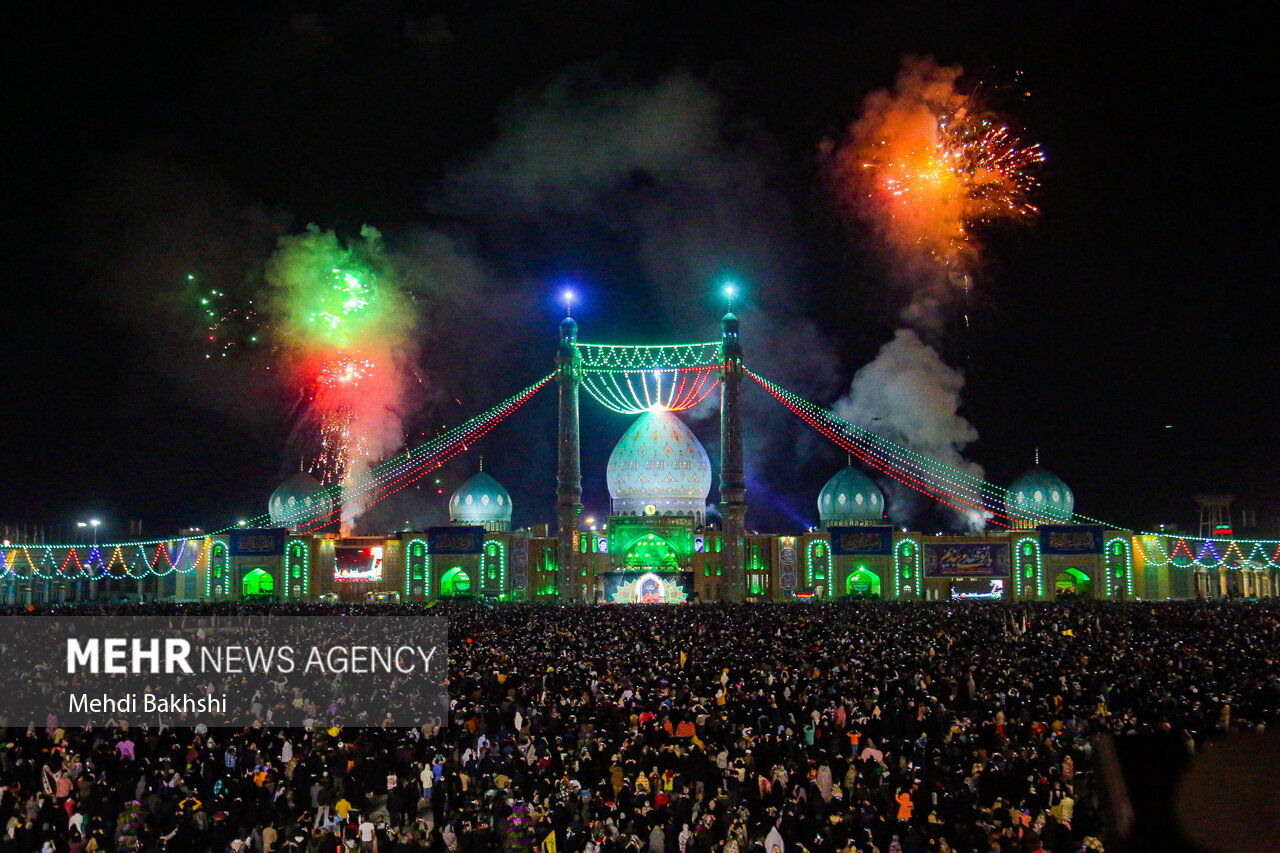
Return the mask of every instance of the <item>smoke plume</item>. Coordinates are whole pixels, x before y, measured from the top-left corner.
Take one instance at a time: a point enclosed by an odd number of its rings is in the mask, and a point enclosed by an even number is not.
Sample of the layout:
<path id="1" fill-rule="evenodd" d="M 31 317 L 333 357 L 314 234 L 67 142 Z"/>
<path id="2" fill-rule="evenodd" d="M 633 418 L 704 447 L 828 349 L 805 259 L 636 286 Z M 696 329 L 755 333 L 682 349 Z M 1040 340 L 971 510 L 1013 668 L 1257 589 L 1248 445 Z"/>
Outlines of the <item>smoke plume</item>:
<path id="1" fill-rule="evenodd" d="M 871 430 L 880 436 L 904 445 L 923 455 L 974 476 L 982 477 L 982 467 L 962 457 L 963 448 L 978 438 L 977 430 L 959 413 L 964 375 L 945 364 L 934 349 L 923 342 L 916 332 L 901 328 L 881 349 L 875 359 L 856 373 L 848 394 L 836 403 L 834 410 L 837 416 Z M 890 517 L 901 523 L 913 517 L 918 505 L 919 494 L 895 480 L 884 480 Z M 981 524 L 981 520 L 964 515 L 965 525 Z"/>
<path id="2" fill-rule="evenodd" d="M 1038 148 L 1022 148 L 1002 130 L 977 117 L 972 99 L 957 87 L 963 69 L 907 56 L 892 90 L 875 91 L 864 100 L 863 112 L 831 159 L 833 186 L 846 207 L 867 227 L 895 283 L 904 290 L 903 327 L 855 377 L 846 396 L 836 403 L 836 413 L 931 458 L 980 477 L 983 469 L 962 456 L 963 449 L 979 437 L 973 426 L 959 414 L 964 375 L 945 364 L 934 345 L 942 340 L 948 317 L 958 300 L 968 296 L 979 248 L 969 231 L 972 225 L 1001 217 L 1023 215 L 1035 210 L 1024 200 L 1029 181 L 1021 167 L 1040 160 Z M 893 518 L 900 523 L 913 520 L 918 506 L 914 494 L 895 481 L 884 481 Z M 964 513 L 956 522 L 971 529 L 982 527 L 983 519 Z"/>

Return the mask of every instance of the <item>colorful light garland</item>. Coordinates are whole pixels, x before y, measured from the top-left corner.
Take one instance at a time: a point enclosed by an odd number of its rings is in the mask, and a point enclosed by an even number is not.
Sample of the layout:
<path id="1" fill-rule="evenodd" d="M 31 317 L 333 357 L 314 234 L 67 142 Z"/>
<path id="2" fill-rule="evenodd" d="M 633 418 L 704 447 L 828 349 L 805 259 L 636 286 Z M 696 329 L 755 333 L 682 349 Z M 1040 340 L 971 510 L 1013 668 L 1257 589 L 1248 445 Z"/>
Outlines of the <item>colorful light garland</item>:
<path id="1" fill-rule="evenodd" d="M 723 357 L 720 341 L 687 344 L 640 346 L 575 343 L 584 371 L 629 371 L 633 372 L 695 367 L 706 367 L 721 364 Z"/>
<path id="2" fill-rule="evenodd" d="M 387 460 L 344 488 L 335 486 L 321 492 L 310 507 L 301 507 L 277 520 L 301 533 L 316 531 L 342 512 L 342 506 L 358 504 L 361 511 L 403 489 L 463 451 L 525 403 L 554 377 L 550 375 L 452 430 L 405 453 Z M 73 544 L 0 546 L 0 579 L 11 576 L 22 578 L 17 569 L 24 562 L 33 576 L 47 581 L 56 578 L 73 579 L 114 576 L 109 569 L 119 563 L 126 578 L 164 577 L 178 570 L 185 574 L 196 570 L 196 561 L 180 569 L 187 542 L 204 542 L 207 556 L 209 538 L 239 528 L 249 528 L 271 523 L 270 514 L 263 514 L 221 529 L 182 539 L 158 539 L 95 545 L 84 562 L 78 555 L 86 546 Z M 225 557 L 225 543 L 214 540 L 212 562 Z M 206 596 L 212 593 L 212 569 L 206 574 Z M 107 548 L 114 549 L 110 559 L 104 560 L 100 553 Z M 35 548 L 41 556 L 33 558 L 30 551 Z M 132 559 L 125 557 L 127 551 L 137 555 Z M 324 507 L 335 504 L 328 512 Z M 309 590 L 309 579 L 303 583 Z"/>
<path id="3" fill-rule="evenodd" d="M 1006 490 L 1002 487 L 936 461 L 842 419 L 754 373 L 747 371 L 767 392 L 825 437 L 863 461 L 870 467 L 939 502 L 966 513 L 978 513 L 992 525 L 1013 529 L 1021 529 L 1043 520 L 1033 511 L 1005 505 Z M 1175 565 L 1202 568 L 1230 567 L 1280 568 L 1280 540 L 1230 540 L 1188 536 L 1173 537 L 1162 533 L 1143 533 L 1139 535 L 1160 539 L 1177 538 L 1177 544 L 1162 557 L 1145 554 L 1135 534 L 1132 548 L 1126 551 L 1121 576 L 1128 595 L 1134 594 L 1133 565 L 1135 557 L 1140 555 L 1149 564 L 1157 566 Z M 1125 528 L 1075 512 L 1071 521 L 1104 525 L 1114 531 Z M 1037 558 L 1037 592 L 1044 595 L 1042 569 Z M 1241 544 L 1254 545 L 1247 559 L 1240 549 Z M 1203 543 L 1195 555 L 1187 543 L 1192 541 Z M 1236 563 L 1226 559 L 1234 548 Z"/>
<path id="4" fill-rule="evenodd" d="M 614 412 L 631 415 L 657 410 L 682 411 L 698 405 L 718 387 L 720 380 L 719 365 L 636 371 L 624 370 L 600 370 L 584 371 L 582 375 L 582 387 L 599 403 Z"/>

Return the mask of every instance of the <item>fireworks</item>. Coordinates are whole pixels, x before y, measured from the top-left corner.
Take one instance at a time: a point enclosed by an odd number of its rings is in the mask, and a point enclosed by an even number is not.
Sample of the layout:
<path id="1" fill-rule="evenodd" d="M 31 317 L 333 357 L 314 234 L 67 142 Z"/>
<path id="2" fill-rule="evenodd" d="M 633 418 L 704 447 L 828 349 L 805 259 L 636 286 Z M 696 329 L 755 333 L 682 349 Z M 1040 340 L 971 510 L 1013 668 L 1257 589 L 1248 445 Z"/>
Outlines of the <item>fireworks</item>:
<path id="1" fill-rule="evenodd" d="M 349 344 L 351 334 L 350 323 L 353 318 L 368 310 L 375 295 L 372 273 L 366 270 L 356 270 L 333 267 L 314 294 L 316 306 L 307 317 L 307 322 L 319 330 L 320 334 L 341 346 Z"/>
<path id="2" fill-rule="evenodd" d="M 298 390 L 303 406 L 294 433 L 304 444 L 298 450 L 312 459 L 310 470 L 326 485 L 349 483 L 379 457 L 398 450 L 403 440 L 401 417 L 414 384 L 412 374 L 415 355 L 414 313 L 397 285 L 393 265 L 383 254 L 380 234 L 373 228 L 363 228 L 360 239 L 344 244 L 336 235 L 312 226 L 304 233 L 283 238 L 266 271 L 272 290 L 268 303 L 281 373 Z M 353 519 L 344 509 L 342 524 L 348 530 Z"/>
<path id="3" fill-rule="evenodd" d="M 346 388 L 354 389 L 375 373 L 376 366 L 374 362 L 357 354 L 347 354 L 343 353 L 327 362 L 320 368 L 317 379 L 320 385 L 331 390 Z"/>
<path id="4" fill-rule="evenodd" d="M 876 92 L 867 99 L 864 115 L 853 127 L 850 140 L 836 153 L 835 168 L 840 190 L 860 218 L 869 223 L 892 254 L 910 266 L 959 267 L 963 271 L 971 267 L 978 248 L 972 234 L 973 227 L 999 220 L 1021 220 L 1038 213 L 1029 196 L 1038 183 L 1034 170 L 1045 158 L 1039 144 L 1025 144 L 996 115 L 983 107 L 976 94 L 962 92 L 956 84 L 962 69 L 939 67 L 925 60 L 905 61 L 894 92 Z"/>
<path id="5" fill-rule="evenodd" d="M 341 484 L 345 480 L 355 461 L 364 457 L 367 451 L 367 444 L 362 433 L 357 427 L 356 411 L 350 406 L 341 405 L 323 410 L 320 414 L 318 450 L 310 467 L 310 472 L 326 486 Z"/>
<path id="6" fill-rule="evenodd" d="M 256 346 L 260 341 L 262 330 L 261 318 L 252 298 L 230 293 L 215 287 L 208 287 L 198 284 L 196 274 L 188 274 L 186 278 L 189 285 L 193 287 L 197 313 L 201 324 L 201 335 L 206 359 L 225 358 Z"/>

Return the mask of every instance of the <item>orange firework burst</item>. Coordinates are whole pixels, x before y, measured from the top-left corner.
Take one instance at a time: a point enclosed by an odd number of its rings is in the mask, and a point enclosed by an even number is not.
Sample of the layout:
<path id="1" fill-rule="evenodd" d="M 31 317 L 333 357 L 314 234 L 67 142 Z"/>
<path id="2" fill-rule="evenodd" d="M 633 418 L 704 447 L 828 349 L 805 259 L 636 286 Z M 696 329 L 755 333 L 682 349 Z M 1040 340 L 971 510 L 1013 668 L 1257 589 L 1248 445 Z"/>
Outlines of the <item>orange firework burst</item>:
<path id="1" fill-rule="evenodd" d="M 373 375 L 376 367 L 374 362 L 357 354 L 347 354 L 343 353 L 326 362 L 319 370 L 317 379 L 320 384 L 328 389 L 355 388 L 364 380 Z"/>
<path id="2" fill-rule="evenodd" d="M 834 162 L 839 188 L 859 217 L 871 224 L 888 249 L 911 266 L 968 268 L 977 249 L 970 230 L 979 223 L 1029 217 L 1038 211 L 1029 201 L 1029 192 L 1038 184 L 1032 169 L 1045 158 L 1039 145 L 1024 145 L 996 115 L 982 109 L 975 96 L 958 90 L 959 67 L 940 67 L 927 60 L 905 60 L 894 91 L 878 91 L 867 98 L 863 116 L 852 126 L 850 138 L 837 152 Z"/>

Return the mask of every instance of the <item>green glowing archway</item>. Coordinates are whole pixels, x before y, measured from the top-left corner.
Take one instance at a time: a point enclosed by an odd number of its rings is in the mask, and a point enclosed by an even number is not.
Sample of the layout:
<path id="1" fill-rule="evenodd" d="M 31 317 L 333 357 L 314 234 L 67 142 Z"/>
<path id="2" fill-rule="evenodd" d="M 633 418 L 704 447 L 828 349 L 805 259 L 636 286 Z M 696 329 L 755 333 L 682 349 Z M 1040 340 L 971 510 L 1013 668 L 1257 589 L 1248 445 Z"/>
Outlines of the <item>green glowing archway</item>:
<path id="1" fill-rule="evenodd" d="M 242 597 L 274 594 L 275 582 L 273 576 L 262 568 L 256 568 L 246 573 L 242 579 Z"/>
<path id="2" fill-rule="evenodd" d="M 460 567 L 453 567 L 441 577 L 440 590 L 442 596 L 464 595 L 472 592 L 472 582 L 470 576 Z"/>
<path id="3" fill-rule="evenodd" d="M 847 576 L 845 594 L 855 596 L 879 596 L 881 592 L 881 581 L 877 575 L 862 566 Z"/>
<path id="4" fill-rule="evenodd" d="M 1074 567 L 1069 567 L 1055 575 L 1055 591 L 1057 595 L 1071 595 L 1086 597 L 1092 595 L 1092 582 L 1088 575 Z"/>
<path id="5" fill-rule="evenodd" d="M 629 569 L 673 569 L 679 567 L 679 554 L 671 544 L 656 534 L 650 533 L 639 538 L 629 546 L 623 554 L 622 565 Z"/>

